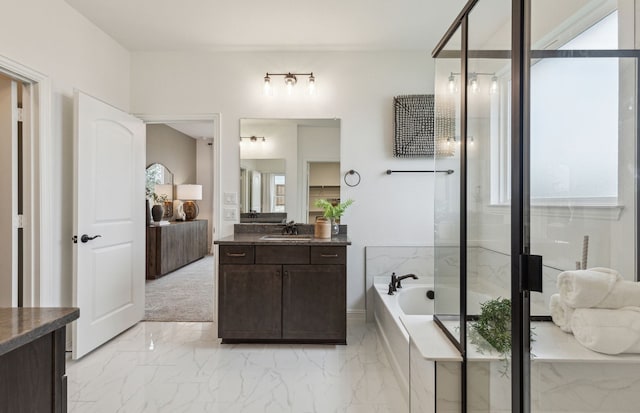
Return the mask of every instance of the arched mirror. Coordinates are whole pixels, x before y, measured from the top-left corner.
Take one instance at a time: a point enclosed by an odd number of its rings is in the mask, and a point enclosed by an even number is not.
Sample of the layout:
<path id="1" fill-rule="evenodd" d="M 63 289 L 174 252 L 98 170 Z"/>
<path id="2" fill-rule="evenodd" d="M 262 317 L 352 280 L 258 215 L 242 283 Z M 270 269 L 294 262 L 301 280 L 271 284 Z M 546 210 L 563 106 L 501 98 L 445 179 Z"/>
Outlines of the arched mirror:
<path id="1" fill-rule="evenodd" d="M 146 197 L 151 204 L 161 203 L 165 206 L 164 211 L 164 217 L 169 218 L 174 214 L 171 208 L 174 188 L 173 183 L 173 174 L 167 167 L 160 163 L 151 163 L 146 169 Z"/>

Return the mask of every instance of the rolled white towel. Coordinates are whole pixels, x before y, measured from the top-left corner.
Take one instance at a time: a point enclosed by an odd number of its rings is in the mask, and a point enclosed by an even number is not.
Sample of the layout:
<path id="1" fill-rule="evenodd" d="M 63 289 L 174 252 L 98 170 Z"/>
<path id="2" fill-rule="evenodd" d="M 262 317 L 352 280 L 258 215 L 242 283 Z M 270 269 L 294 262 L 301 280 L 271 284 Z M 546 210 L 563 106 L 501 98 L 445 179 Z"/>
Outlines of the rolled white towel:
<path id="1" fill-rule="evenodd" d="M 640 307 L 626 307 L 619 309 L 602 309 L 590 308 L 576 309 L 571 318 L 571 326 L 575 337 L 579 343 L 591 350 L 607 354 L 634 353 L 640 353 Z"/>
<path id="2" fill-rule="evenodd" d="M 571 324 L 571 316 L 573 315 L 574 309 L 566 305 L 561 299 L 559 294 L 553 294 L 550 299 L 549 307 L 552 320 L 561 330 L 567 333 L 572 333 Z"/>
<path id="3" fill-rule="evenodd" d="M 565 271 L 559 274 L 557 280 L 557 285 L 560 297 L 565 304 L 573 308 L 580 308 L 597 307 L 609 294 L 614 289 L 615 283 L 623 279 L 617 271 L 599 267 L 586 270 L 581 270 Z"/>

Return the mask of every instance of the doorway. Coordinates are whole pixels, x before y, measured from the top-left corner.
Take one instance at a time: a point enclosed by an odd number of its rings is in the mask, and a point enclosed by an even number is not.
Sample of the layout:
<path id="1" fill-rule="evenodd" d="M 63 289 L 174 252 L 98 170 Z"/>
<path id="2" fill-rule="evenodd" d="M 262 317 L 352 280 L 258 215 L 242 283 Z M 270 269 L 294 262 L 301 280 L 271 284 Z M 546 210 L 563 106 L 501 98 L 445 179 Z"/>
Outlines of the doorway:
<path id="1" fill-rule="evenodd" d="M 147 259 L 145 321 L 181 321 L 210 322 L 216 319 L 215 281 L 213 249 L 213 239 L 218 215 L 214 204 L 217 172 L 216 129 L 218 125 L 215 116 L 187 119 L 181 118 L 145 119 L 147 126 L 147 167 L 160 164 L 169 178 L 150 189 L 147 177 L 147 195 L 156 193 L 161 199 L 155 201 L 164 207 L 164 214 L 160 222 L 151 221 L 147 228 Z M 180 215 L 185 209 L 181 204 L 186 201 L 195 201 L 199 215 L 193 220 L 184 218 Z M 186 195 L 185 189 L 196 190 L 197 195 Z"/>
<path id="2" fill-rule="evenodd" d="M 51 244 L 42 243 L 41 228 L 47 228 L 51 223 L 48 216 L 41 215 L 41 206 L 49 207 L 51 203 L 51 189 L 46 177 L 50 175 L 49 124 L 46 114 L 49 108 L 50 83 L 47 77 L 0 55 L 0 80 L 2 91 L 0 114 L 0 135 L 2 176 L 0 183 L 4 195 L 0 204 L 3 212 L 0 218 L 0 254 L 3 258 L 0 274 L 0 306 L 28 306 L 32 307 L 48 304 L 47 297 L 41 297 L 41 291 L 47 292 L 51 282 L 51 266 L 40 266 L 41 262 L 51 262 Z"/>

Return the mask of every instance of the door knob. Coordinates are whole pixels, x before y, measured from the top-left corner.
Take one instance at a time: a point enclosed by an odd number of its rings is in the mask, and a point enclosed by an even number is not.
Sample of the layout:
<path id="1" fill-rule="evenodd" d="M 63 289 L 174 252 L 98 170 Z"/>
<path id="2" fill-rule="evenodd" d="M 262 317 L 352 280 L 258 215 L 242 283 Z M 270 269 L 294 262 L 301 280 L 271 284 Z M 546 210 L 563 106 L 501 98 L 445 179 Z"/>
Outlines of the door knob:
<path id="1" fill-rule="evenodd" d="M 87 241 L 93 240 L 99 237 L 101 237 L 101 235 L 89 236 L 87 234 L 83 234 L 81 237 L 81 242 L 84 243 L 89 242 Z"/>

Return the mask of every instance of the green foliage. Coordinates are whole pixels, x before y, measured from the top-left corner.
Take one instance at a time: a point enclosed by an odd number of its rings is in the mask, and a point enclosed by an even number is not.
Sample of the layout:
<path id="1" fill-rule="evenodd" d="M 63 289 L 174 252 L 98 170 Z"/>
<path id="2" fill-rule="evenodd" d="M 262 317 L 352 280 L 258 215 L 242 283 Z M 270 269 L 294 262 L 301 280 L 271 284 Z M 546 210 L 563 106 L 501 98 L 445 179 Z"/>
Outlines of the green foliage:
<path id="1" fill-rule="evenodd" d="M 471 324 L 470 333 L 469 337 L 472 344 L 477 345 L 480 352 L 487 351 L 497 351 L 501 355 L 504 362 L 503 368 L 501 372 L 504 376 L 508 375 L 509 367 L 509 358 L 511 351 L 511 301 L 507 299 L 498 298 L 481 303 L 481 313 L 477 321 Z"/>
<path id="2" fill-rule="evenodd" d="M 478 320 L 472 324 L 472 330 L 476 332 L 485 339 L 487 343 L 500 353 L 509 353 L 511 349 L 511 303 L 509 299 L 504 299 L 498 298 L 481 304 L 481 313 Z"/>
<path id="3" fill-rule="evenodd" d="M 323 209 L 323 217 L 337 219 L 341 217 L 345 211 L 347 207 L 351 205 L 354 202 L 351 198 L 342 203 L 335 205 L 325 199 L 320 199 L 315 202 L 315 206 Z"/>

